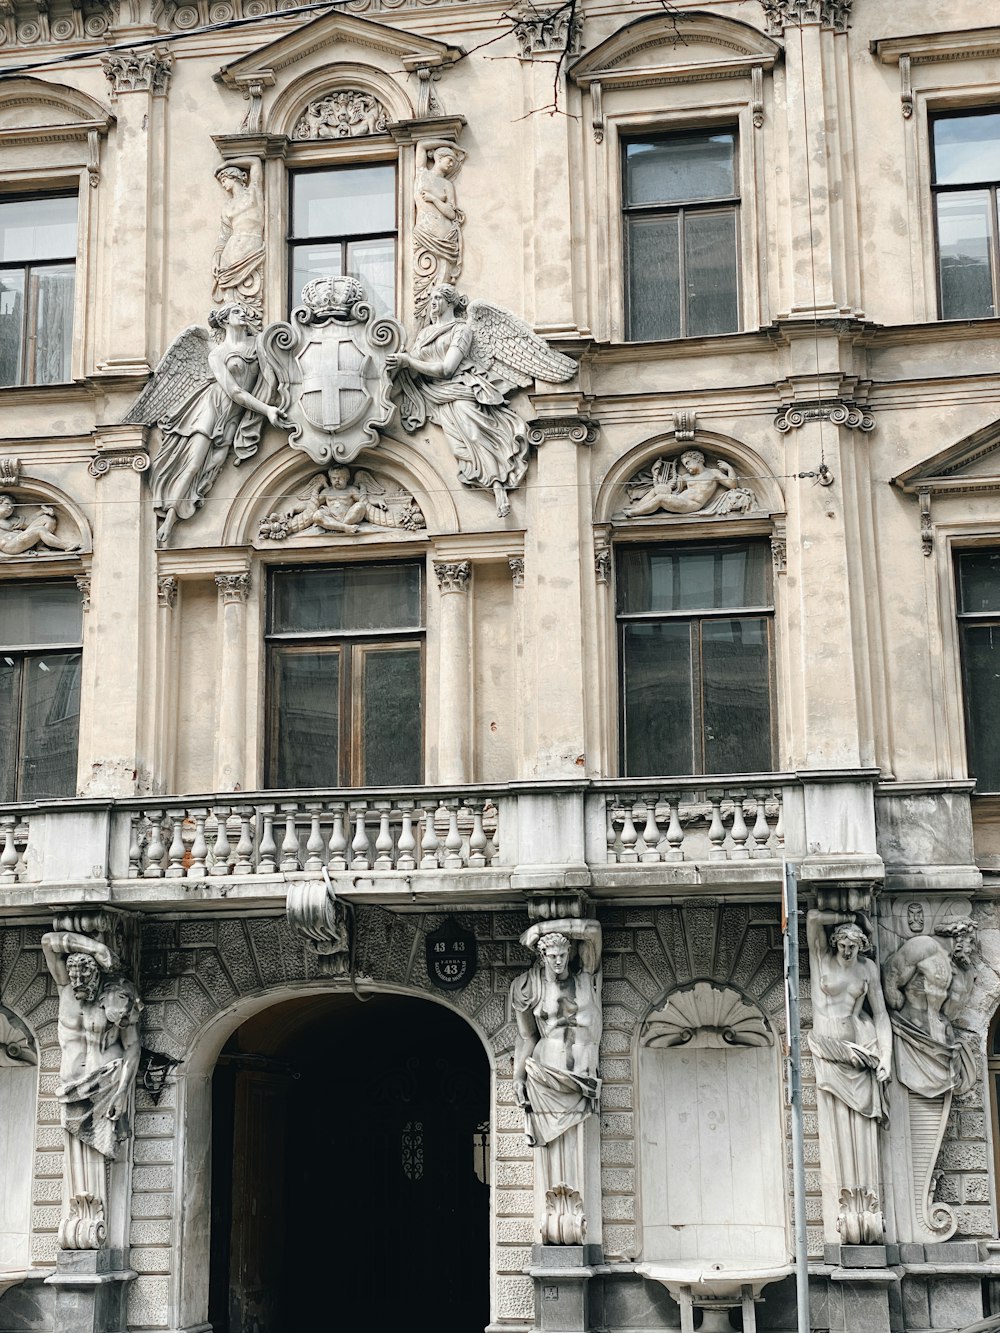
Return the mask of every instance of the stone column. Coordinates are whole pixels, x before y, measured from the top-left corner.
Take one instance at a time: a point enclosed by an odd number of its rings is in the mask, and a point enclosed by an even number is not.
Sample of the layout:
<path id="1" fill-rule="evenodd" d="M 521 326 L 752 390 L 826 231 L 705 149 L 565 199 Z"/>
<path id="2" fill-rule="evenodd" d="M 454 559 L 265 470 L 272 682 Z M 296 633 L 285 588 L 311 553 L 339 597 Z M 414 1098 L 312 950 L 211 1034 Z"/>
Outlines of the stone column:
<path id="1" fill-rule="evenodd" d="M 149 466 L 144 427 L 129 425 L 100 426 L 93 432 L 97 450 L 88 468 L 95 482 L 94 556 L 90 574 L 89 603 L 83 659 L 78 787 L 83 795 L 126 796 L 148 791 L 154 779 L 149 748 L 147 629 L 155 604 L 155 552 L 151 510 L 146 501 L 143 475 Z"/>
<path id="2" fill-rule="evenodd" d="M 214 788 L 219 791 L 241 791 L 245 781 L 246 745 L 246 605 L 251 583 L 250 572 L 216 574 L 215 581 L 219 591 L 219 696 Z"/>
<path id="3" fill-rule="evenodd" d="M 178 710 L 177 615 L 176 610 L 179 586 L 178 579 L 170 574 L 157 577 L 157 608 L 155 680 L 153 687 L 155 714 L 153 744 L 155 781 L 158 789 L 169 793 L 175 785 L 176 739 L 179 719 Z"/>
<path id="4" fill-rule="evenodd" d="M 161 106 L 168 89 L 173 57 L 165 48 L 111 53 L 101 58 L 117 120 L 112 141 L 110 206 L 102 227 L 105 256 L 113 256 L 113 265 L 103 275 L 104 296 L 96 334 L 97 367 L 99 372 L 142 375 L 151 369 L 152 300 L 149 274 L 160 271 L 165 171 L 165 133 Z"/>
<path id="5" fill-rule="evenodd" d="M 447 562 L 435 561 L 434 568 L 440 590 L 439 629 L 438 763 L 437 782 L 443 784 L 461 784 L 467 782 L 469 774 L 468 751 L 469 719 L 471 704 L 469 605 L 468 591 L 472 564 L 467 560 Z"/>
<path id="6" fill-rule="evenodd" d="M 588 771 L 585 696 L 590 686 L 585 677 L 582 571 L 584 515 L 582 509 L 589 491 L 589 477 L 581 447 L 597 438 L 593 425 L 576 417 L 537 419 L 528 436 L 537 449 L 537 468 L 534 484 L 527 489 L 526 582 L 526 623 L 533 627 L 534 640 L 526 652 L 526 682 L 521 704 L 525 711 L 526 746 L 521 777 L 584 777 Z"/>

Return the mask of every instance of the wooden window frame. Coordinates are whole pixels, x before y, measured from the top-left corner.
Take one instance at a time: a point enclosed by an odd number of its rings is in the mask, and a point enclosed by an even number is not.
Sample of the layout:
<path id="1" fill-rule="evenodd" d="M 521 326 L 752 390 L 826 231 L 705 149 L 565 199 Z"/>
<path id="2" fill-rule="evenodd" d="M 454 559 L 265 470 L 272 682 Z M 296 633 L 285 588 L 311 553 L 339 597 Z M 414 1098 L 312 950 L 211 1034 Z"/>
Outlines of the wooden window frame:
<path id="1" fill-rule="evenodd" d="M 39 260 L 30 259 L 19 263 L 0 263 L 0 278 L 5 274 L 22 274 L 24 281 L 24 304 L 19 342 L 17 378 L 6 384 L 0 384 L 0 388 L 37 387 L 72 383 L 73 377 L 75 317 L 78 294 L 78 273 L 77 248 L 72 253 L 62 257 L 51 257 Z M 71 325 L 69 331 L 69 369 L 66 378 L 58 380 L 37 380 L 36 375 L 37 340 L 33 332 L 37 327 L 37 283 L 32 297 L 32 280 L 38 272 L 58 267 L 70 267 L 73 271 L 73 294 L 69 304 Z M 56 198 L 73 199 L 76 203 L 76 231 L 79 238 L 80 218 L 80 196 L 78 190 L 61 188 L 20 193 L 0 193 L 0 211 L 6 203 L 27 203 Z"/>
<path id="2" fill-rule="evenodd" d="M 1000 105 L 970 107 L 959 110 L 947 109 L 931 112 L 929 118 L 930 185 L 932 201 L 932 221 L 934 240 L 935 281 L 938 316 L 940 320 L 966 320 L 970 318 L 997 318 L 1000 313 L 1000 170 L 996 178 L 985 178 L 980 181 L 943 185 L 938 183 L 934 129 L 937 123 L 947 120 L 969 120 L 986 115 L 1000 115 Z M 989 316 L 972 316 L 944 314 L 943 300 L 938 200 L 942 195 L 964 193 L 973 191 L 988 193 L 990 202 L 989 214 L 990 224 L 989 249 L 990 271 L 993 299 L 993 313 Z"/>

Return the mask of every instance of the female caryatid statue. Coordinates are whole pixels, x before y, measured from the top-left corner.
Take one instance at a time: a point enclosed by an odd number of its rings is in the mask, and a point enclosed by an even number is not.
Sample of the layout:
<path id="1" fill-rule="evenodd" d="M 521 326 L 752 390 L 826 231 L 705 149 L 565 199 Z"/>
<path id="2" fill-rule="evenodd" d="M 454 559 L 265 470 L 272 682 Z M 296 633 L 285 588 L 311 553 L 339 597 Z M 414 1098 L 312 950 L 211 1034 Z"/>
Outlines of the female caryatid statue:
<path id="1" fill-rule="evenodd" d="M 217 169 L 215 175 L 226 196 L 221 215 L 220 232 L 213 260 L 213 299 L 219 303 L 243 302 L 260 311 L 265 250 L 264 243 L 264 203 L 262 166 L 258 157 L 229 162 Z"/>
<path id="2" fill-rule="evenodd" d="M 535 379 L 561 384 L 576 374 L 576 364 L 538 338 L 519 318 L 501 308 L 479 300 L 471 303 L 450 284 L 436 286 L 430 301 L 431 323 L 418 334 L 412 351 L 388 354 L 386 364 L 394 376 L 404 426 L 411 432 L 420 429 L 428 419 L 440 425 L 459 464 L 459 479 L 466 485 L 493 490 L 499 518 L 510 513 L 508 491 L 517 487 L 524 478 L 528 464 L 527 422 L 504 400 L 517 387 L 527 387 Z"/>
<path id="3" fill-rule="evenodd" d="M 432 291 L 442 283 L 454 283 L 461 274 L 463 261 L 462 232 L 465 216 L 458 207 L 454 180 L 466 155 L 448 140 L 421 140 L 416 147 L 417 166 L 414 190 L 415 216 L 412 238 L 414 254 L 414 303 L 418 324 L 427 322 Z"/>
<path id="4" fill-rule="evenodd" d="M 521 938 L 521 943 L 537 953 L 537 962 L 511 984 L 511 1001 L 517 1024 L 514 1069 L 515 1095 L 525 1114 L 526 1137 L 534 1149 L 539 1197 L 544 1197 L 545 1215 L 541 1228 L 543 1244 L 582 1244 L 584 1236 L 584 1122 L 599 1109 L 601 1083 L 598 1074 L 598 1054 L 602 1028 L 601 985 L 601 927 L 596 920 L 571 918 L 535 923 Z"/>
<path id="5" fill-rule="evenodd" d="M 811 910 L 806 917 L 812 976 L 813 1029 L 808 1039 L 815 1065 L 818 1103 L 826 1240 L 846 1244 L 881 1244 L 884 1239 L 884 1222 L 879 1201 L 878 1128 L 887 1121 L 885 1086 L 890 1074 L 892 1033 L 875 962 L 867 955 L 871 941 L 853 915 L 830 911 Z"/>

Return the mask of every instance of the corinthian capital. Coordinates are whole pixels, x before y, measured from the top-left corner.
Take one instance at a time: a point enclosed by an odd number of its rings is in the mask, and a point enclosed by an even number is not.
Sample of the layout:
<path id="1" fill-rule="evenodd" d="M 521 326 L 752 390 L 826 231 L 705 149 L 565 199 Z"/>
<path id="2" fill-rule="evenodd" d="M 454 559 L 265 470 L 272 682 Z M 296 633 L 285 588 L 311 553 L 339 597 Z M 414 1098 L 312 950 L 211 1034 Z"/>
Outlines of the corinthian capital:
<path id="1" fill-rule="evenodd" d="M 148 51 L 130 51 L 106 55 L 100 61 L 110 85 L 112 101 L 120 94 L 128 92 L 148 92 L 161 95 L 166 93 L 173 62 L 173 55 L 162 48 Z"/>
<path id="2" fill-rule="evenodd" d="M 770 32 L 774 35 L 780 35 L 786 27 L 816 24 L 842 33 L 849 27 L 853 0 L 762 0 Z"/>

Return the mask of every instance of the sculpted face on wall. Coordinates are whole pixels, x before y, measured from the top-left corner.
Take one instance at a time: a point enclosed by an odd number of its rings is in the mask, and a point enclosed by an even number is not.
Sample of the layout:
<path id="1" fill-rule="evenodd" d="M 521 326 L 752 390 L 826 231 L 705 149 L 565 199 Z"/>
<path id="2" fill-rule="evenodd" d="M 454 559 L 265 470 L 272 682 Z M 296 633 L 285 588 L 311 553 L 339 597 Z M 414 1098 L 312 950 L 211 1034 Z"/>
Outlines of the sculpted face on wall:
<path id="1" fill-rule="evenodd" d="M 658 458 L 652 465 L 636 474 L 625 486 L 630 502 L 621 512 L 625 518 L 645 517 L 661 512 L 672 515 L 695 515 L 704 516 L 746 513 L 761 508 L 752 488 L 738 485 L 740 478 L 730 463 L 720 459 L 712 466 L 708 465 L 704 454 L 699 449 L 687 449 L 678 456 Z"/>
<path id="2" fill-rule="evenodd" d="M 260 538 L 282 541 L 294 536 L 319 537 L 335 534 L 353 536 L 364 530 L 396 529 L 409 532 L 422 530 L 425 526 L 424 517 L 413 496 L 380 482 L 369 470 L 357 469 L 354 473 L 345 465 L 334 465 L 325 472 L 314 475 L 287 508 L 274 512 L 260 521 Z"/>

